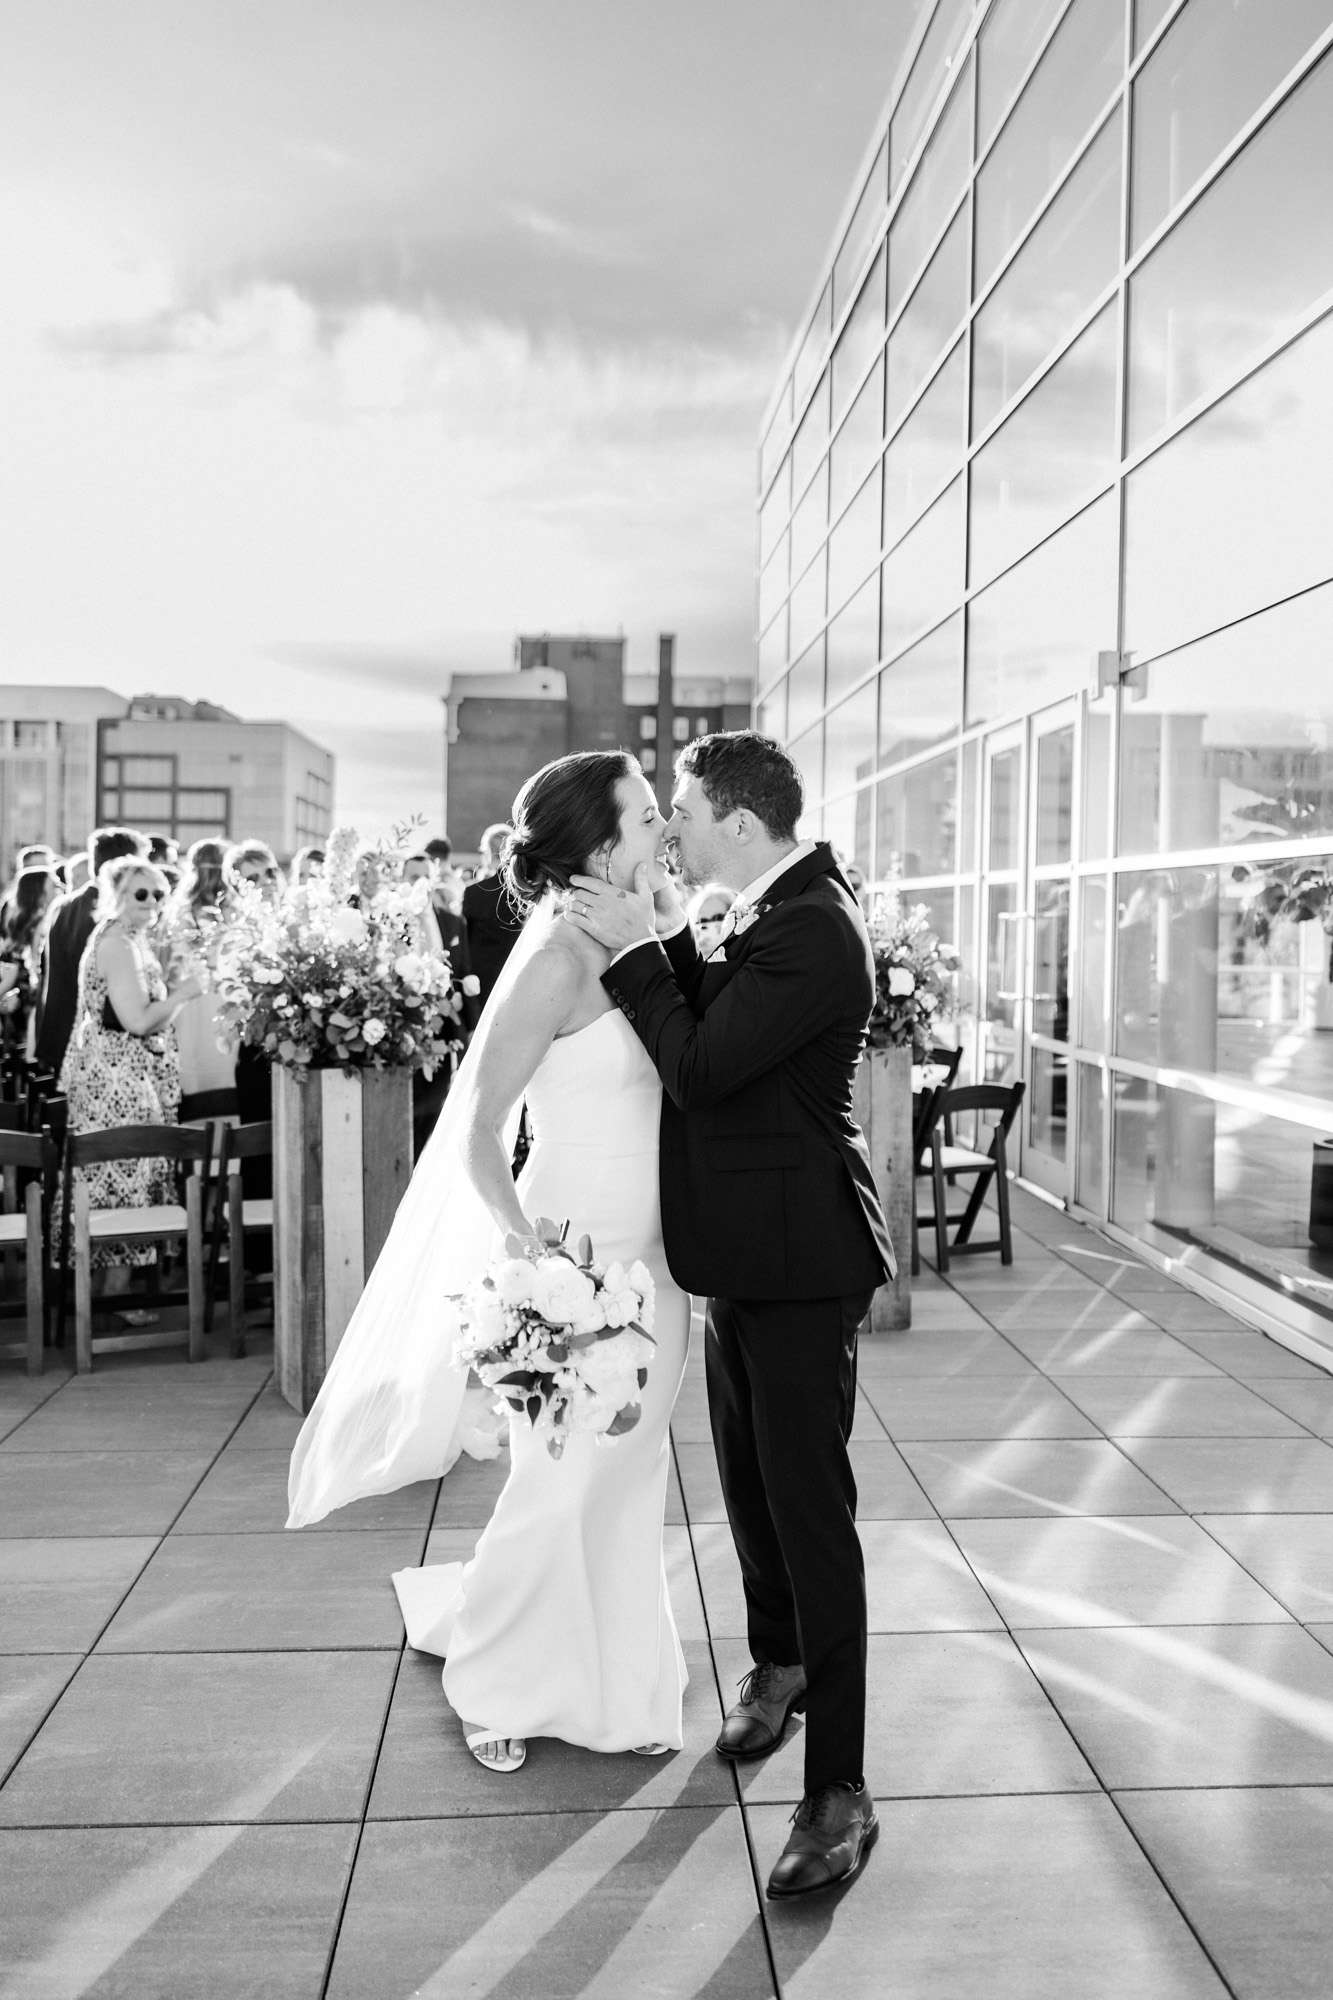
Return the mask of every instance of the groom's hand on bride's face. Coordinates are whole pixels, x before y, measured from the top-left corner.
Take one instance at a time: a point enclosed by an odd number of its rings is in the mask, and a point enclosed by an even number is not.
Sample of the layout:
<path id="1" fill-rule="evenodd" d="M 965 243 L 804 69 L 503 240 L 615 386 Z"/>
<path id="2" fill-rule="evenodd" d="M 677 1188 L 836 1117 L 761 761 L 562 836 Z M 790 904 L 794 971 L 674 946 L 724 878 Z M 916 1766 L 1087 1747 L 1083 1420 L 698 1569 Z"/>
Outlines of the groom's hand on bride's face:
<path id="1" fill-rule="evenodd" d="M 566 911 L 569 920 L 609 950 L 616 952 L 631 944 L 655 937 L 654 904 L 648 868 L 642 863 L 635 873 L 635 885 L 632 890 L 620 889 L 594 878 L 583 875 L 573 875 Z"/>

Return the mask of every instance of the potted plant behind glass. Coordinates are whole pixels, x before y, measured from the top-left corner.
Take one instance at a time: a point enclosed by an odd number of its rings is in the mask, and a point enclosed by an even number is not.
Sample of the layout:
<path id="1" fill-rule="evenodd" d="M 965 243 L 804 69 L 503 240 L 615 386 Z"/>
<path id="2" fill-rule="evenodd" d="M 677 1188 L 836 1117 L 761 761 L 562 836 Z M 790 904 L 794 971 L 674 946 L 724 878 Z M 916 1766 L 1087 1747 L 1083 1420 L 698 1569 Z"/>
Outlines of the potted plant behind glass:
<path id="1" fill-rule="evenodd" d="M 462 996 L 454 987 L 448 963 L 425 946 L 429 883 L 394 880 L 398 858 L 386 850 L 357 882 L 355 829 L 339 828 L 329 838 L 324 874 L 288 889 L 277 903 L 243 895 L 230 916 L 218 973 L 222 1021 L 231 1034 L 266 1052 L 273 1062 L 275 1372 L 283 1396 L 304 1414 L 311 1406 L 391 1225 L 413 1167 L 412 1078 L 418 1068 L 429 1076 L 455 1056 Z"/>
<path id="2" fill-rule="evenodd" d="M 903 913 L 895 896 L 878 900 L 868 921 L 876 976 L 876 996 L 867 1031 L 867 1048 L 857 1074 L 854 1111 L 865 1132 L 897 1262 L 897 1277 L 876 1292 L 871 1315 L 871 1331 L 903 1330 L 911 1325 L 911 1251 L 915 1177 L 912 1144 L 914 1071 L 918 1082 L 939 1024 L 957 1013 L 958 952 L 932 932 L 924 905 Z"/>

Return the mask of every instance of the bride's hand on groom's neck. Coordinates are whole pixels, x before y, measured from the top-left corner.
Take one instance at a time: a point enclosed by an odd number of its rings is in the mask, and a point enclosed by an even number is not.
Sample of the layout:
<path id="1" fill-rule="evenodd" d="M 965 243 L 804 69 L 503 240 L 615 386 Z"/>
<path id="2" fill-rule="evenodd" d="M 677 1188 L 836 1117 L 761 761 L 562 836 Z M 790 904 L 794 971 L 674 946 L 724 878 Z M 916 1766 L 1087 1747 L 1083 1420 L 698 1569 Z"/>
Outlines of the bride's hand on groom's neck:
<path id="1" fill-rule="evenodd" d="M 620 888 L 587 875 L 573 875 L 565 914 L 574 925 L 612 952 L 658 935 L 657 894 L 652 871 L 646 863 L 636 868 L 633 888 Z M 662 870 L 663 880 L 669 882 Z"/>

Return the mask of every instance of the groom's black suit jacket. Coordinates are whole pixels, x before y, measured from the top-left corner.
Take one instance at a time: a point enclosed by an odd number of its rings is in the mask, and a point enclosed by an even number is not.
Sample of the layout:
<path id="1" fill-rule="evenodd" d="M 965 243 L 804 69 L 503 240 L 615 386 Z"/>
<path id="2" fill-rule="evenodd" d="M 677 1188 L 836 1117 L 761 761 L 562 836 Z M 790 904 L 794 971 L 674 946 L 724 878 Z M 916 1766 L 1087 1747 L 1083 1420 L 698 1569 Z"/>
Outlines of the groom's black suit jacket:
<path id="1" fill-rule="evenodd" d="M 893 1273 L 893 1255 L 863 1135 L 852 1118 L 852 1085 L 874 996 L 873 962 L 861 912 L 826 843 L 780 875 L 761 903 L 758 919 L 726 940 L 724 961 L 705 963 L 688 926 L 663 944 L 636 947 L 611 966 L 602 981 L 638 1034 L 662 1077 L 661 1204 L 666 1258 L 676 1283 L 691 1293 L 760 1301 L 826 1298 L 873 1290 Z"/>

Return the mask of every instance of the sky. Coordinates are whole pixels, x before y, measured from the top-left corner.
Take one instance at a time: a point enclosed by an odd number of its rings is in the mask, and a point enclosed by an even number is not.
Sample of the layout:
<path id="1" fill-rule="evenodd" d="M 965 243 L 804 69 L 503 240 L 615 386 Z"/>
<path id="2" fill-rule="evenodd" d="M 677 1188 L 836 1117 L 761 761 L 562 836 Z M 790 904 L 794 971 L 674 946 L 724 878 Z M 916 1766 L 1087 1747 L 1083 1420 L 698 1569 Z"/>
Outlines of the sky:
<path id="1" fill-rule="evenodd" d="M 519 631 L 626 632 L 631 670 L 652 670 L 658 630 L 676 631 L 680 671 L 750 671 L 755 447 L 759 422 L 909 37 L 918 0 L 223 0 L 0 0 L 0 672 L 8 682 L 74 682 L 220 701 L 248 718 L 286 718 L 338 754 L 338 815 L 377 835 L 406 811 L 439 814 L 442 692 L 449 672 L 505 669 Z"/>

